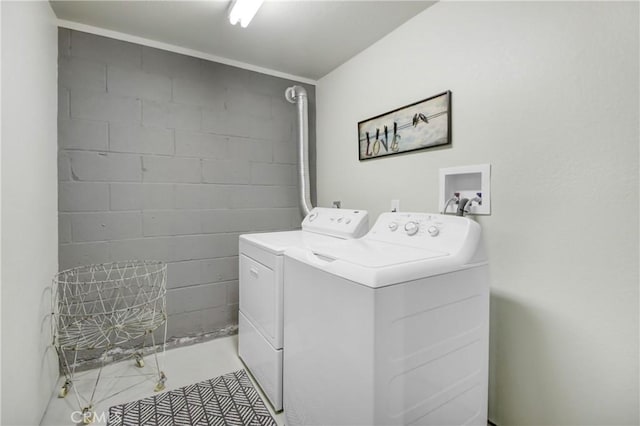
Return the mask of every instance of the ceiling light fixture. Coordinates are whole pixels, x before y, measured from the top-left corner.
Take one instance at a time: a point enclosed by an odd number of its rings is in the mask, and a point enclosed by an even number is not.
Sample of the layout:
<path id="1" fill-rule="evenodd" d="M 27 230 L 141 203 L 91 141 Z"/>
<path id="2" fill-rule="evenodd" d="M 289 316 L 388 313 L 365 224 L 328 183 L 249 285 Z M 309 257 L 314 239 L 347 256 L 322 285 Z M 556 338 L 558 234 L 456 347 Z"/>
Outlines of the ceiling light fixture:
<path id="1" fill-rule="evenodd" d="M 229 15 L 230 24 L 235 25 L 239 22 L 243 28 L 247 27 L 261 6 L 264 0 L 234 0 L 231 4 Z"/>

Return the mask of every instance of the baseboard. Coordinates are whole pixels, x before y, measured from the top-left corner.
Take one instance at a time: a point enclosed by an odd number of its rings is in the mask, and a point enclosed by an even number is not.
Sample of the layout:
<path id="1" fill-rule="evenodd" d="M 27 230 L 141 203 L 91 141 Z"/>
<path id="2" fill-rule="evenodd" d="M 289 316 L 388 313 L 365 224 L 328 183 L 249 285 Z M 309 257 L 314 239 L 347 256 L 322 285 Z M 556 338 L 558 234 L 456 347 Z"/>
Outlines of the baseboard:
<path id="1" fill-rule="evenodd" d="M 238 330 L 237 323 L 213 332 L 180 337 L 176 337 L 168 338 L 165 345 L 159 344 L 155 346 L 145 346 L 142 350 L 138 347 L 121 347 L 115 348 L 104 353 L 104 365 L 121 361 L 133 357 L 135 353 L 141 351 L 144 357 L 151 354 L 157 350 L 159 354 L 164 349 L 168 350 L 180 347 L 184 347 L 209 341 L 218 338 L 225 337 L 237 334 Z M 73 367 L 76 372 L 81 372 L 98 368 L 103 364 L 103 360 L 97 356 L 84 359 L 78 359 Z M 60 367 L 60 374 L 63 375 L 62 367 Z M 59 391 L 56 388 L 55 392 Z"/>

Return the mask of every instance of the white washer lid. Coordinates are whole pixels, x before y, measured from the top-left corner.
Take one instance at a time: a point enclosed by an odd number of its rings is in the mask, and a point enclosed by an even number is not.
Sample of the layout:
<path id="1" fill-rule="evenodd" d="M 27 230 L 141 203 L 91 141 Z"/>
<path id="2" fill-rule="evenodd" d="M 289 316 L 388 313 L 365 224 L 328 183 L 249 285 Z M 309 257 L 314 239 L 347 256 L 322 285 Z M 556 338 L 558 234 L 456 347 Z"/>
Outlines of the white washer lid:
<path id="1" fill-rule="evenodd" d="M 422 261 L 441 257 L 449 255 L 448 253 L 429 250 L 370 240 L 354 240 L 346 241 L 318 248 L 312 252 L 317 256 L 321 256 L 327 260 L 337 260 L 369 268 L 381 268 L 418 261 Z"/>
<path id="2" fill-rule="evenodd" d="M 300 262 L 308 266 L 345 279 L 358 284 L 373 288 L 378 288 L 437 275 L 486 264 L 486 261 L 475 263 L 467 263 L 469 259 L 462 257 L 458 253 L 454 254 L 364 239 L 327 244 L 322 247 L 309 248 L 291 247 L 285 251 L 285 262 Z"/>

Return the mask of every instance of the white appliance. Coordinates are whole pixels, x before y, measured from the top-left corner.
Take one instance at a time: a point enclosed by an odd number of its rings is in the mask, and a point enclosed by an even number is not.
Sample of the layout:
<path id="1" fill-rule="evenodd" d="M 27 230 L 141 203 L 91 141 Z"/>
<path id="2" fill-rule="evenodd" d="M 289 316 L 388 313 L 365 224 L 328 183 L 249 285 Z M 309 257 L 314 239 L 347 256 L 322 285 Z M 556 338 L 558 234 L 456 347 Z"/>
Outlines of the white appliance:
<path id="1" fill-rule="evenodd" d="M 474 424 L 486 426 L 487 420 L 489 292 L 487 259 L 481 243 L 481 227 L 468 218 L 421 213 L 383 213 L 367 235 L 361 239 L 336 243 L 318 248 L 290 248 L 285 254 L 285 278 L 284 282 L 286 350 L 284 354 L 284 410 L 288 426 L 305 425 L 425 425 Z"/>
<path id="2" fill-rule="evenodd" d="M 315 207 L 305 218 L 302 223 L 302 230 L 241 235 L 239 241 L 239 355 L 277 412 L 282 409 L 283 333 L 283 253 L 287 248 L 294 247 L 318 249 L 329 243 L 362 236 L 368 231 L 368 215 L 366 211 Z"/>

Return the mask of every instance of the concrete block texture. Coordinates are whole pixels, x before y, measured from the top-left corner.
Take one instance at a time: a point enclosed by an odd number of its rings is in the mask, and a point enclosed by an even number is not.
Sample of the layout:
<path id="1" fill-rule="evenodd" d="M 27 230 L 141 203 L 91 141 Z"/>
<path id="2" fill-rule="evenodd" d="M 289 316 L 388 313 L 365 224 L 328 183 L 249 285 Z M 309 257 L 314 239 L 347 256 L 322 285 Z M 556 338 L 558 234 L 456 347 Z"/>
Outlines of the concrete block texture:
<path id="1" fill-rule="evenodd" d="M 58 207 L 60 212 L 75 212 L 98 211 L 109 211 L 109 185 L 106 183 L 72 182 L 60 182 L 58 188 Z"/>
<path id="2" fill-rule="evenodd" d="M 168 267 L 168 288 L 173 288 L 184 287 L 212 282 L 230 281 L 238 279 L 238 256 L 231 257 L 177 262 L 170 263 Z"/>
<path id="3" fill-rule="evenodd" d="M 71 162 L 72 179 L 82 181 L 103 181 L 107 182 L 120 181 L 141 181 L 142 175 L 141 157 L 136 155 L 105 152 L 70 151 L 67 153 Z"/>
<path id="4" fill-rule="evenodd" d="M 142 46 L 142 69 L 147 72 L 160 75 L 164 75 L 171 77 L 190 79 L 198 79 L 201 75 L 200 59 L 149 47 Z"/>
<path id="5" fill-rule="evenodd" d="M 216 158 L 223 159 L 227 157 L 228 153 L 228 138 L 216 134 L 179 130 L 175 130 L 175 151 L 177 156 L 205 158 Z"/>
<path id="6" fill-rule="evenodd" d="M 167 338 L 190 337 L 194 337 L 203 334 L 221 332 L 226 328 L 232 325 L 237 325 L 237 306 L 222 306 L 198 311 L 186 312 L 169 316 L 167 323 Z"/>
<path id="7" fill-rule="evenodd" d="M 91 59 L 112 65 L 130 68 L 141 68 L 142 60 L 142 46 L 126 42 L 92 34 L 76 31 L 71 31 L 71 44 L 70 49 L 72 57 Z"/>
<path id="8" fill-rule="evenodd" d="M 166 76 L 154 74 L 139 70 L 108 66 L 107 69 L 107 90 L 111 93 L 118 93 L 145 99 L 163 101 L 170 101 L 172 92 L 171 85 L 171 79 Z"/>
<path id="9" fill-rule="evenodd" d="M 173 134 L 172 130 L 163 128 L 141 126 L 137 124 L 131 124 L 111 123 L 109 126 L 109 150 L 113 152 L 120 152 L 150 154 L 173 155 L 174 151 L 174 147 Z"/>
<path id="10" fill-rule="evenodd" d="M 203 234 L 212 234 L 228 232 L 242 232 L 265 231 L 286 230 L 290 228 L 291 218 L 297 211 L 296 207 L 287 209 L 232 209 L 210 210 L 177 210 L 145 211 L 143 215 L 143 233 L 145 237 L 190 235 Z"/>
<path id="11" fill-rule="evenodd" d="M 293 121 L 288 122 L 284 120 L 278 120 L 270 117 L 254 116 L 243 114 L 232 113 L 225 110 L 223 111 L 202 107 L 202 130 L 206 132 L 257 139 L 264 139 L 276 141 L 290 141 L 293 136 Z"/>
<path id="12" fill-rule="evenodd" d="M 174 251 L 175 243 L 173 238 L 137 238 L 139 239 L 116 240 L 109 243 L 108 257 L 109 261 L 116 261 L 132 259 L 149 259 L 166 262 L 171 261 L 174 257 Z"/>
<path id="13" fill-rule="evenodd" d="M 284 89 L 296 82 L 170 52 L 61 28 L 59 34 L 58 168 L 59 190 L 59 265 L 61 269 L 90 264 L 136 259 L 160 260 L 168 264 L 169 337 L 196 336 L 203 333 L 228 333 L 237 322 L 238 300 L 238 237 L 242 233 L 297 229 L 301 220 L 297 205 L 295 107 L 284 100 Z M 306 85 L 313 112 L 314 88 Z M 314 125 L 310 125 L 311 151 L 315 140 Z"/>
<path id="14" fill-rule="evenodd" d="M 99 242 L 97 243 L 83 243 L 61 244 L 59 246 L 59 269 L 64 270 L 78 266 L 108 262 L 110 258 L 109 253 L 109 242 Z"/>
<path id="15" fill-rule="evenodd" d="M 185 158 L 157 156 L 145 156 L 142 158 L 143 170 L 143 180 L 146 182 L 169 182 L 192 183 L 197 183 L 201 182 L 201 160 L 196 158 Z"/>
<path id="16" fill-rule="evenodd" d="M 227 305 L 227 282 L 213 283 L 170 289 L 167 295 L 167 305 L 169 315 L 186 312 L 196 311 L 223 306 Z"/>
<path id="17" fill-rule="evenodd" d="M 233 192 L 229 186 L 219 185 L 199 185 L 186 184 L 184 185 L 175 185 L 175 209 L 215 209 L 230 207 L 230 198 Z"/>
<path id="18" fill-rule="evenodd" d="M 297 143 L 289 142 L 291 143 L 283 143 L 275 142 L 273 145 L 273 163 L 298 164 L 298 152 Z"/>
<path id="19" fill-rule="evenodd" d="M 70 89 L 70 113 L 72 118 L 80 118 L 113 122 L 120 122 L 139 123 L 141 119 L 141 101 L 133 97 L 87 90 L 76 90 Z"/>
<path id="20" fill-rule="evenodd" d="M 271 108 L 272 98 L 266 95 L 236 88 L 231 87 L 226 89 L 225 109 L 234 115 L 245 117 L 253 117 L 272 118 L 272 112 Z"/>
<path id="21" fill-rule="evenodd" d="M 284 164 L 262 163 L 251 163 L 251 183 L 257 184 L 274 185 L 296 185 L 296 168 L 294 165 Z"/>
<path id="22" fill-rule="evenodd" d="M 297 117 L 297 106 L 287 101 L 284 97 L 276 96 L 271 96 L 271 107 L 272 117 L 277 120 L 282 120 L 286 122 L 295 122 L 295 117 Z"/>
<path id="23" fill-rule="evenodd" d="M 58 120 L 66 119 L 70 118 L 70 95 L 69 90 L 59 85 L 58 96 Z"/>
<path id="24" fill-rule="evenodd" d="M 71 172 L 70 159 L 67 154 L 67 153 L 63 151 L 59 151 L 58 156 L 58 182 L 69 181 L 71 180 Z"/>
<path id="25" fill-rule="evenodd" d="M 109 140 L 108 123 L 100 121 L 96 121 L 76 119 L 63 119 L 58 121 L 58 137 L 59 147 L 63 149 L 70 149 L 93 150 L 104 151 L 108 150 Z"/>
<path id="26" fill-rule="evenodd" d="M 151 126 L 175 129 L 200 130 L 201 126 L 201 115 L 200 108 L 196 106 L 182 104 L 171 102 L 161 102 L 149 100 L 144 100 L 143 105 L 142 121 L 144 125 Z"/>
<path id="27" fill-rule="evenodd" d="M 112 183 L 110 186 L 110 209 L 115 211 L 128 210 L 169 209 L 174 208 L 174 184 L 164 184 L 146 183 L 142 184 L 132 183 Z"/>
<path id="28" fill-rule="evenodd" d="M 200 211 L 187 211 L 169 210 L 165 211 L 145 212 L 143 216 L 143 222 L 144 236 L 158 236 L 179 235 L 202 234 L 202 228 L 200 218 Z"/>
<path id="29" fill-rule="evenodd" d="M 298 191 L 297 186 L 276 186 L 238 185 L 230 188 L 230 197 L 229 206 L 234 209 L 241 208 L 259 208 L 282 207 L 297 207 L 298 203 Z"/>
<path id="30" fill-rule="evenodd" d="M 107 241 L 129 238 L 142 237 L 142 219 L 139 212 L 101 212 L 99 213 L 78 213 L 69 215 L 69 219 L 71 223 L 72 239 L 73 242 Z"/>
<path id="31" fill-rule="evenodd" d="M 249 232 L 286 230 L 290 229 L 291 219 L 292 215 L 297 213 L 297 209 L 266 209 L 216 210 L 202 211 L 201 222 L 202 220 L 202 231 L 206 233 L 231 232 L 240 232 L 245 233 Z"/>
<path id="32" fill-rule="evenodd" d="M 273 155 L 273 145 L 271 141 L 265 140 L 260 140 L 230 137 L 227 141 L 227 145 L 228 157 L 231 159 L 247 159 L 251 161 L 266 162 L 272 161 Z"/>
<path id="33" fill-rule="evenodd" d="M 224 86 L 215 81 L 206 81 L 195 79 L 173 78 L 173 100 L 178 103 L 190 105 L 205 106 L 213 110 L 220 111 L 224 111 L 225 107 L 226 91 Z"/>
<path id="34" fill-rule="evenodd" d="M 69 88 L 82 88 L 100 91 L 106 91 L 106 64 L 90 60 L 75 57 L 61 57 L 59 67 L 58 77 L 60 85 Z"/>
<path id="35" fill-rule="evenodd" d="M 166 262 L 206 259 L 235 256 L 238 254 L 238 233 L 231 234 L 189 235 L 162 237 L 152 237 L 111 241 L 108 246 L 106 261 L 113 261 L 133 259 L 151 259 Z"/>
<path id="36" fill-rule="evenodd" d="M 227 234 L 221 234 L 200 235 L 173 237 L 174 243 L 174 258 L 177 260 L 203 259 L 234 256 L 238 254 L 238 241 L 239 233 Z"/>
<path id="37" fill-rule="evenodd" d="M 69 214 L 60 213 L 58 216 L 58 238 L 60 244 L 69 243 L 71 242 L 71 222 Z"/>
<path id="38" fill-rule="evenodd" d="M 71 30 L 64 28 L 59 28 L 58 33 L 58 55 L 60 59 L 63 59 L 70 56 L 71 42 Z"/>
<path id="39" fill-rule="evenodd" d="M 202 175 L 204 183 L 243 183 L 248 184 L 251 180 L 251 166 L 249 161 L 243 160 L 202 160 Z"/>

